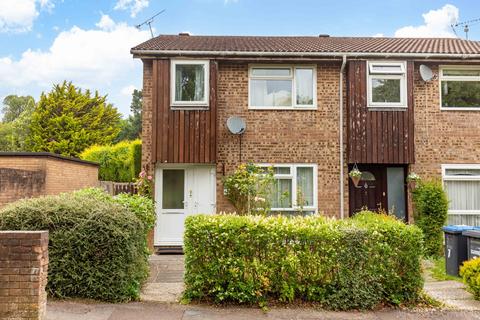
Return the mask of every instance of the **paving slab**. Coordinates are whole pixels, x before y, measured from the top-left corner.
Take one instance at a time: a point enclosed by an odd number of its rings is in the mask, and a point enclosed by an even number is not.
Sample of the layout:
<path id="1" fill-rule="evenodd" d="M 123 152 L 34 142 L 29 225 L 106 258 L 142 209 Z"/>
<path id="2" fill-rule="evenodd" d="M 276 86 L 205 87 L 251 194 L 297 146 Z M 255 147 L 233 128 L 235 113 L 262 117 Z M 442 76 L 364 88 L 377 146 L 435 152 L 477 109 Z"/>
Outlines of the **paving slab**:
<path id="1" fill-rule="evenodd" d="M 480 320 L 480 311 L 432 310 L 402 310 L 388 309 L 376 311 L 360 312 L 356 311 L 348 312 L 336 312 L 320 310 L 313 308 L 280 308 L 274 307 L 265 312 L 255 307 L 218 307 L 206 305 L 183 305 L 168 303 L 154 303 L 138 302 L 119 304 L 90 303 L 70 301 L 48 301 L 46 320 L 130 320 L 134 319 L 143 320 L 245 320 L 257 319 L 278 320 L 311 320 L 315 319 L 340 320 L 415 320 L 419 319 L 434 320 Z"/>

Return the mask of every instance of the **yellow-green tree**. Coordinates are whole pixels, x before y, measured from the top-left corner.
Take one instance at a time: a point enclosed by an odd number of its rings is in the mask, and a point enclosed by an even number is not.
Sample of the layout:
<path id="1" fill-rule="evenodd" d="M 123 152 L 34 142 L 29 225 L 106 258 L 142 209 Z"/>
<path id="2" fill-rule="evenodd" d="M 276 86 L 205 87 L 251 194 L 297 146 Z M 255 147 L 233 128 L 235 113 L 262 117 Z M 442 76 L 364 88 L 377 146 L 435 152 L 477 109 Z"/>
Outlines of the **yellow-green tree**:
<path id="1" fill-rule="evenodd" d="M 27 142 L 32 151 L 46 151 L 68 156 L 77 156 L 86 148 L 95 144 L 109 144 L 119 133 L 121 116 L 114 106 L 106 102 L 106 96 L 100 96 L 97 90 L 93 95 L 89 90 L 83 91 L 76 87 L 70 82 L 65 82 L 55 85 L 47 95 L 43 92 L 32 116 L 30 134 Z"/>

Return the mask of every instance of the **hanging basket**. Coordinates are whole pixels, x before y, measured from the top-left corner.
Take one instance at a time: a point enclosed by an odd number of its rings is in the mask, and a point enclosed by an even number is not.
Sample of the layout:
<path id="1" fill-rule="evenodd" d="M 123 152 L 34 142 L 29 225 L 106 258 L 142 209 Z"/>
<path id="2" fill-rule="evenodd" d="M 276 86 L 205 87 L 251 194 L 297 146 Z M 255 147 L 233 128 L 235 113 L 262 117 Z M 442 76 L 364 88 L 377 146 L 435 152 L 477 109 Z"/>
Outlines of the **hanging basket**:
<path id="1" fill-rule="evenodd" d="M 352 177 L 351 178 L 353 183 L 355 187 L 358 187 L 359 181 L 360 183 L 361 177 L 359 176 L 354 176 Z"/>

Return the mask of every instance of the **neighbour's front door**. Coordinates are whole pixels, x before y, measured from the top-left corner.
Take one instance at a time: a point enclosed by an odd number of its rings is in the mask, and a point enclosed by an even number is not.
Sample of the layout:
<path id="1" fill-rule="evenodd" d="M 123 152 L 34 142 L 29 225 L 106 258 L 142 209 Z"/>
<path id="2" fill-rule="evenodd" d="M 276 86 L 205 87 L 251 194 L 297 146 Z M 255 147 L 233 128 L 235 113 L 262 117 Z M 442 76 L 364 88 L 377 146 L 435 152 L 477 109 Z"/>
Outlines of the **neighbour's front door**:
<path id="1" fill-rule="evenodd" d="M 364 209 L 375 211 L 381 209 L 386 209 L 386 186 L 383 168 L 371 166 L 359 166 L 359 170 L 363 173 L 361 179 L 356 187 L 350 180 L 349 187 L 350 209 L 350 216 Z"/>
<path id="2" fill-rule="evenodd" d="M 361 180 L 356 187 L 349 177 L 349 212 L 351 216 L 360 211 L 366 209 L 373 211 L 383 210 L 392 213 L 400 219 L 407 220 L 406 193 L 405 177 L 406 169 L 404 166 L 384 165 L 357 165 L 362 174 Z M 350 165 L 349 170 L 353 169 Z"/>
<path id="3" fill-rule="evenodd" d="M 188 215 L 203 213 L 210 214 L 215 212 L 215 171 L 214 167 L 208 166 L 192 166 L 183 168 L 177 167 L 160 167 L 156 169 L 155 190 L 155 194 L 157 218 L 157 223 L 155 229 L 155 245 L 160 246 L 172 246 L 183 245 L 184 222 Z"/>

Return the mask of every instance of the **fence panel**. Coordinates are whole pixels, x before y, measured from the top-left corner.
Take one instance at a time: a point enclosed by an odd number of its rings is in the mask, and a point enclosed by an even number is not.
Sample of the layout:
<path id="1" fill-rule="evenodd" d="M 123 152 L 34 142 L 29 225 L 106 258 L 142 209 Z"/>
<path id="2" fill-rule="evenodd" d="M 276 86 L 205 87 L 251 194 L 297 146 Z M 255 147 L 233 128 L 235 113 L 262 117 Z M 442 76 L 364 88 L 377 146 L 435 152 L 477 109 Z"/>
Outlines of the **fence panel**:
<path id="1" fill-rule="evenodd" d="M 100 181 L 100 186 L 108 193 L 112 195 L 117 195 L 121 193 L 133 194 L 137 194 L 138 193 L 138 189 L 135 183 L 131 182 L 132 183 L 125 183 L 109 181 Z"/>

